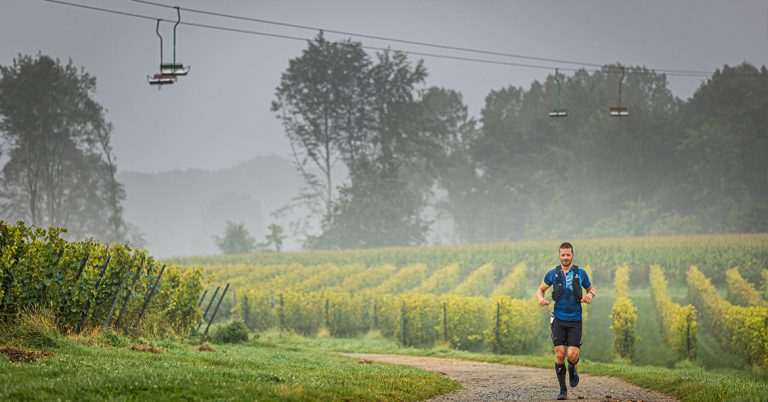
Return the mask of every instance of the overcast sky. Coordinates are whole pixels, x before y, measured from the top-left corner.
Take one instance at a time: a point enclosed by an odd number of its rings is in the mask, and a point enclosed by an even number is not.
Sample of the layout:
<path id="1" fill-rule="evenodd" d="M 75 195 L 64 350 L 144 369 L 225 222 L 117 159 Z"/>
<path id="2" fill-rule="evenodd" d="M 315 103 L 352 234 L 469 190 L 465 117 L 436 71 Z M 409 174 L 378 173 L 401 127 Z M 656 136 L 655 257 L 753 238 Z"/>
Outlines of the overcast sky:
<path id="1" fill-rule="evenodd" d="M 148 85 L 145 77 L 158 71 L 159 47 L 154 21 L 77 8 L 36 0 L 0 0 L 0 64 L 8 66 L 17 55 L 41 53 L 73 62 L 97 78 L 97 101 L 108 109 L 107 119 L 115 125 L 113 141 L 119 169 L 146 172 L 193 168 L 212 169 L 228 167 L 258 155 L 275 154 L 288 157 L 291 151 L 278 120 L 269 110 L 276 86 L 290 59 L 299 56 L 306 42 L 180 25 L 177 31 L 177 61 L 192 66 L 191 73 L 174 85 L 158 89 Z M 768 1 L 647 0 L 515 1 L 413 1 L 315 0 L 229 1 L 153 0 L 163 4 L 342 31 L 554 59 L 645 66 L 652 68 L 714 71 L 726 64 L 732 65 L 747 61 L 757 65 L 768 64 Z M 471 113 L 477 116 L 489 91 L 511 85 L 528 88 L 534 80 L 542 80 L 554 71 L 423 57 L 429 73 L 426 85 L 452 88 L 462 93 Z M 310 31 L 204 15 L 182 11 L 182 21 L 309 38 L 317 33 Z M 175 20 L 175 10 L 123 0 L 65 0 L 71 2 L 159 18 Z M 353 37 L 370 46 L 551 66 L 572 67 L 568 65 L 466 53 Z M 687 99 L 701 83 L 700 78 L 668 78 L 674 95 Z M 172 24 L 161 24 L 166 62 L 172 57 Z M 346 37 L 326 34 L 332 41 Z"/>

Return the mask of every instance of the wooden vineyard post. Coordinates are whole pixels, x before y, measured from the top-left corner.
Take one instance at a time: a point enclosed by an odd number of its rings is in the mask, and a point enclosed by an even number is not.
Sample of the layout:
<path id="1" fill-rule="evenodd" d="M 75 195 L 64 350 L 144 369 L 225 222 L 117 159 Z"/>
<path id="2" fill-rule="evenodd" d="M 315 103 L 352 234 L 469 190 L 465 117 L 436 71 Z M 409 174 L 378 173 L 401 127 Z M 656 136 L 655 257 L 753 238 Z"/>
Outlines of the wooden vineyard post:
<path id="1" fill-rule="evenodd" d="M 156 289 L 165 269 L 166 265 L 164 264 L 161 269 L 157 277 L 153 286 L 147 296 L 145 300 L 140 313 L 137 320 L 137 325 L 141 320 L 152 297 Z"/>
<path id="2" fill-rule="evenodd" d="M 207 335 L 209 329 L 212 323 L 221 304 L 226 294 L 229 287 L 229 283 L 227 283 L 220 299 L 219 300 L 217 305 L 213 312 L 210 320 L 204 332 L 204 335 Z"/>
<path id="3" fill-rule="evenodd" d="M 131 285 L 127 291 L 126 296 L 125 296 L 117 319 L 115 325 L 116 330 L 119 330 L 124 312 L 128 301 L 131 295 L 132 290 L 135 286 L 136 282 L 141 275 L 141 271 L 143 267 L 144 261 L 144 256 L 142 259 L 137 270 Z"/>
<path id="4" fill-rule="evenodd" d="M 208 306 L 207 307 L 204 313 L 202 320 L 198 325 L 196 331 L 199 331 L 202 326 L 202 325 L 206 320 L 207 315 L 210 308 L 215 300 L 220 288 L 220 286 L 216 288 Z"/>
<path id="5" fill-rule="evenodd" d="M 91 300 L 89 298 L 88 300 L 80 320 L 76 328 L 76 332 L 79 334 L 84 324 L 87 317 L 87 314 L 90 308 L 90 304 Z M 109 263 L 111 256 L 107 255 L 107 257 L 102 268 L 101 272 L 94 289 L 94 292 L 97 292 L 101 283 Z"/>

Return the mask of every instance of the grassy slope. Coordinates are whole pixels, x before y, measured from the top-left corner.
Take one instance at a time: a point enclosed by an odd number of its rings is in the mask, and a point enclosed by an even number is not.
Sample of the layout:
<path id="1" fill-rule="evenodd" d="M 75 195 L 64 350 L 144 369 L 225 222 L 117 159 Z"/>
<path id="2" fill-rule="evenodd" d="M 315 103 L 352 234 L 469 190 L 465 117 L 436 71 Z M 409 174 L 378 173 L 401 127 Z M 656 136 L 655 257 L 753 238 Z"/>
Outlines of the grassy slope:
<path id="1" fill-rule="evenodd" d="M 709 371 L 690 365 L 681 365 L 677 368 L 669 368 L 650 366 L 634 366 L 625 364 L 596 362 L 586 359 L 580 365 L 583 372 L 592 374 L 617 377 L 634 384 L 666 393 L 685 401 L 764 400 L 768 394 L 768 377 L 744 371 L 729 370 Z M 307 350 L 324 350 L 346 352 L 373 353 L 390 353 L 446 357 L 547 368 L 551 368 L 553 359 L 550 355 L 528 356 L 508 356 L 472 353 L 439 347 L 428 349 L 399 348 L 394 341 L 371 335 L 350 339 L 343 339 L 324 337 L 307 338 L 283 334 L 276 332 L 267 332 L 256 343 L 267 345 L 284 345 Z"/>
<path id="2" fill-rule="evenodd" d="M 105 348 L 65 342 L 63 346 L 52 350 L 57 357 L 32 363 L 12 363 L 0 354 L 0 400 L 222 400 L 404 400 L 423 399 L 456 389 L 458 385 L 436 374 L 410 368 L 380 364 L 364 364 L 326 352 L 302 350 L 284 346 L 261 347 L 245 346 L 213 346 L 215 352 L 200 352 L 188 345 L 168 343 L 160 346 L 166 351 L 162 354 L 131 351 L 124 348 Z"/>

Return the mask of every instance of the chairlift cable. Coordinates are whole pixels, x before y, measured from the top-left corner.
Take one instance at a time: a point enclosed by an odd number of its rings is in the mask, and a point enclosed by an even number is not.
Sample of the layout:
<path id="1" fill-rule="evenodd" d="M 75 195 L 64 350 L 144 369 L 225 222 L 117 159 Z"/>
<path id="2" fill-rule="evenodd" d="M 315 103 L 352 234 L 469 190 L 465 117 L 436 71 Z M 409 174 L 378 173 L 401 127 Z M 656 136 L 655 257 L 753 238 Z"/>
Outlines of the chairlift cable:
<path id="1" fill-rule="evenodd" d="M 600 68 L 605 65 L 590 62 L 576 61 L 508 53 L 496 51 L 477 49 L 419 41 L 345 31 L 324 28 L 257 18 L 234 15 L 205 10 L 181 7 L 188 12 L 240 20 L 281 26 L 314 31 L 320 31 L 343 35 L 400 43 L 420 46 L 475 53 L 533 60 Z M 662 72 L 693 74 L 699 74 L 711 76 L 711 72 L 696 70 L 672 69 L 655 69 L 655 71 Z M 179 8 L 164 4 L 146 0 L 128 0 L 133 2 L 167 8 Z"/>
<path id="2" fill-rule="evenodd" d="M 530 64 L 466 57 L 447 55 L 416 51 L 361 45 L 360 47 L 364 49 L 382 51 L 393 51 L 411 55 L 488 64 L 551 70 L 553 66 Z M 305 42 L 312 40 L 309 38 L 241 29 L 222 26 L 189 22 L 181 22 L 178 24 L 208 29 L 285 39 Z M 139 14 L 115 10 L 58 0 L 41 0 L 46 2 L 98 11 L 149 20 L 155 20 L 158 18 Z M 628 74 L 643 74 L 662 73 L 668 76 L 696 78 L 709 78 L 714 74 L 710 72 L 687 70 L 672 70 L 650 69 L 647 73 L 634 71 Z M 603 66 L 599 69 L 594 69 L 559 67 L 560 70 L 575 72 L 577 71 L 619 73 L 617 68 L 609 66 Z M 166 20 L 162 22 L 171 22 Z"/>

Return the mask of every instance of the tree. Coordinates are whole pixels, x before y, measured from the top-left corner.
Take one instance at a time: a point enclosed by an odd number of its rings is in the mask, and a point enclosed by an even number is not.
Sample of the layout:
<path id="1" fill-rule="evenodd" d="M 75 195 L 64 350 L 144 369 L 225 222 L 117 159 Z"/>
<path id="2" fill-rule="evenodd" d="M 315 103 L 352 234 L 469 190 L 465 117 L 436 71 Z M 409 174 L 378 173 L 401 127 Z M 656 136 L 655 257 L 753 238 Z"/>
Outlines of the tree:
<path id="1" fill-rule="evenodd" d="M 83 70 L 75 68 L 71 60 L 65 65 L 47 56 L 39 54 L 35 57 L 19 55 L 10 66 L 0 66 L 0 132 L 8 150 L 9 161 L 3 166 L 0 199 L 0 210 L 11 219 L 23 220 L 35 225 L 67 227 L 71 235 L 77 238 L 92 236 L 105 241 L 130 240 L 131 232 L 122 217 L 122 203 L 126 197 L 123 187 L 115 178 L 116 165 L 110 142 L 112 127 L 105 119 L 103 109 L 91 96 L 96 87 L 96 79 Z"/>
<path id="2" fill-rule="evenodd" d="M 265 245 L 268 249 L 268 247 L 274 247 L 276 252 L 280 252 L 282 248 L 283 242 L 286 237 L 282 226 L 273 223 L 269 225 L 267 229 L 269 233 L 266 236 L 266 241 Z"/>
<path id="3" fill-rule="evenodd" d="M 681 171 L 681 185 L 689 196 L 686 213 L 699 215 L 707 227 L 722 230 L 768 230 L 767 219 L 758 219 L 759 225 L 747 224 L 744 218 L 748 216 L 758 216 L 768 202 L 768 160 L 765 156 L 768 151 L 768 136 L 765 131 L 768 126 L 768 114 L 764 113 L 768 105 L 768 70 L 764 67 L 759 69 L 747 63 L 732 67 L 726 66 L 717 72 L 696 91 L 684 109 L 684 137 L 676 149 L 677 155 L 684 163 L 685 168 Z"/>
<path id="4" fill-rule="evenodd" d="M 353 174 L 361 165 L 364 170 L 383 161 L 397 161 L 402 177 L 415 177 L 406 173 L 419 171 L 415 166 L 419 161 L 419 150 L 424 140 L 419 129 L 419 103 L 414 85 L 424 82 L 427 73 L 421 61 L 411 65 L 404 53 L 385 51 L 377 54 L 374 63 L 359 43 L 350 41 L 328 42 L 321 32 L 308 46 L 301 56 L 290 61 L 288 69 L 283 73 L 272 108 L 282 122 L 291 144 L 296 165 L 306 185 L 298 197 L 276 214 L 281 215 L 299 205 L 307 207 L 311 214 L 328 220 L 333 213 L 334 203 L 333 169 L 340 161 Z M 308 228 L 306 217 L 301 224 L 292 223 L 292 227 Z M 311 173 L 310 166 L 320 171 L 321 176 Z"/>
<path id="5" fill-rule="evenodd" d="M 333 195 L 333 168 L 340 158 L 351 164 L 363 152 L 366 141 L 361 137 L 365 134 L 365 98 L 367 94 L 367 69 L 370 62 L 361 45 L 350 41 L 328 42 L 321 31 L 314 41 L 310 41 L 300 57 L 291 60 L 287 69 L 282 75 L 271 109 L 279 115 L 290 142 L 296 165 L 303 177 L 309 191 L 304 192 L 304 197 L 320 201 L 324 206 L 324 213 L 330 211 Z M 320 170 L 323 177 L 319 178 L 308 170 L 308 163 Z"/>
<path id="6" fill-rule="evenodd" d="M 374 163 L 361 163 L 351 175 L 351 183 L 340 188 L 338 199 L 335 203 L 331 214 L 325 218 L 322 235 L 308 237 L 307 244 L 308 248 L 359 248 L 416 245 L 424 243 L 429 224 L 421 218 L 423 202 L 419 194 L 409 190 L 406 185 L 400 178 L 400 173 L 396 161 Z"/>
<path id="7" fill-rule="evenodd" d="M 223 237 L 213 236 L 217 244 L 217 245 L 224 254 L 236 254 L 247 253 L 257 251 L 257 244 L 255 239 L 249 233 L 244 223 L 236 223 L 228 221 L 224 233 Z"/>

